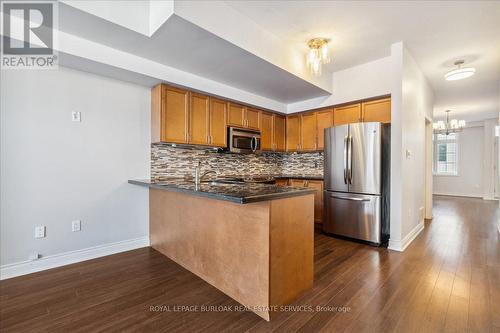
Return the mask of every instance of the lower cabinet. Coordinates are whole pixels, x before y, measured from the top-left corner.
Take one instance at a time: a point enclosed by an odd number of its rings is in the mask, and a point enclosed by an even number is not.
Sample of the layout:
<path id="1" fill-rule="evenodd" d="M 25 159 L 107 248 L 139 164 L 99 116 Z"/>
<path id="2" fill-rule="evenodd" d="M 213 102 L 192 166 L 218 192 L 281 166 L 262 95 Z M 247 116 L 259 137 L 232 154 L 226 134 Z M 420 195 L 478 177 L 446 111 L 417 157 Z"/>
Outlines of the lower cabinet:
<path id="1" fill-rule="evenodd" d="M 323 180 L 310 180 L 296 179 L 292 178 L 290 179 L 280 179 L 276 180 L 276 185 L 281 186 L 306 187 L 315 189 L 316 191 L 314 195 L 314 219 L 315 223 L 321 224 L 323 221 Z"/>

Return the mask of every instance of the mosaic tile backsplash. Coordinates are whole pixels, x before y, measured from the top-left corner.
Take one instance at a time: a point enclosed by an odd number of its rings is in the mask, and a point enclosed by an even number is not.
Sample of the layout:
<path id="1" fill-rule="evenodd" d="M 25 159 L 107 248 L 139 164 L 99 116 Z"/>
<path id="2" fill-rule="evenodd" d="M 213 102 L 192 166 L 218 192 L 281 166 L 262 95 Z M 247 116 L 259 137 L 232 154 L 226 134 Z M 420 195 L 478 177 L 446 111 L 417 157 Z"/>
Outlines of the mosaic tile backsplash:
<path id="1" fill-rule="evenodd" d="M 202 171 L 212 170 L 216 171 L 219 176 L 242 175 L 301 175 L 322 176 L 323 172 L 323 153 L 273 153 L 251 154 L 234 154 L 209 150 L 180 148 L 159 144 L 151 144 L 151 178 L 155 180 L 173 177 L 182 177 L 193 174 L 195 168 L 200 160 Z"/>

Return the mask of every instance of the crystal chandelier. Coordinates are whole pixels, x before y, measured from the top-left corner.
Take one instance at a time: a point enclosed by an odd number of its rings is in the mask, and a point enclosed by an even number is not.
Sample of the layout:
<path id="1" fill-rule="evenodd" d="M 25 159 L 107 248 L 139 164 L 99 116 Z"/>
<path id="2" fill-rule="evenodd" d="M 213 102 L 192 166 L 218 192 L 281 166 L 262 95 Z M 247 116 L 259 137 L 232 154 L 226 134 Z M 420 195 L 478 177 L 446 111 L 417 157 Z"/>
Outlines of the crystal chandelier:
<path id="1" fill-rule="evenodd" d="M 466 124 L 465 120 L 460 120 L 454 119 L 450 120 L 449 117 L 451 110 L 446 110 L 446 121 L 440 121 L 433 123 L 433 132 L 436 134 L 443 134 L 447 135 L 453 133 L 461 132 L 465 126 Z"/>
<path id="2" fill-rule="evenodd" d="M 330 62 L 328 51 L 328 41 L 323 38 L 313 38 L 308 43 L 309 51 L 307 57 L 307 65 L 313 75 L 320 76 L 322 71 L 322 65 Z"/>

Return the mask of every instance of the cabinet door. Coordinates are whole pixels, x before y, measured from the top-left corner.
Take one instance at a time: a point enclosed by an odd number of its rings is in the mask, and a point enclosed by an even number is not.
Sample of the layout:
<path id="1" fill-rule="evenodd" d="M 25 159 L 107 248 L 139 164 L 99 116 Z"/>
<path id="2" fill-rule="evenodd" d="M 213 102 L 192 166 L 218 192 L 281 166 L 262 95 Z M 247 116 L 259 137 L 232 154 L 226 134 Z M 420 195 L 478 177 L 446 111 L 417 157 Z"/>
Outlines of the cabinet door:
<path id="1" fill-rule="evenodd" d="M 316 191 L 314 195 L 314 217 L 315 223 L 322 223 L 323 217 L 323 182 L 319 180 L 308 180 L 307 183 L 307 187 L 315 189 Z"/>
<path id="2" fill-rule="evenodd" d="M 317 114 L 316 118 L 317 122 L 317 149 L 319 150 L 323 150 L 324 148 L 324 129 L 328 128 L 333 126 L 333 111 L 332 109 L 328 109 L 326 110 L 318 111 Z"/>
<path id="3" fill-rule="evenodd" d="M 273 127 L 273 114 L 265 112 L 262 112 L 261 123 L 261 146 L 262 150 L 268 150 L 266 151 L 274 150 L 273 139 L 274 135 L 273 134 L 274 130 Z"/>
<path id="4" fill-rule="evenodd" d="M 245 107 L 237 104 L 229 103 L 228 114 L 228 116 L 227 121 L 228 125 L 233 126 L 244 127 L 245 119 Z"/>
<path id="5" fill-rule="evenodd" d="M 288 186 L 289 180 L 287 179 L 277 179 L 276 181 L 276 185 L 279 186 Z"/>
<path id="6" fill-rule="evenodd" d="M 191 93 L 190 98 L 189 118 L 189 122 L 188 143 L 193 144 L 197 144 L 204 145 L 209 143 L 209 97 L 201 94 Z"/>
<path id="7" fill-rule="evenodd" d="M 333 116 L 334 125 L 340 125 L 352 123 L 360 122 L 362 118 L 361 115 L 361 104 L 355 104 L 353 105 L 348 105 L 343 107 L 335 108 L 334 111 L 334 118 Z"/>
<path id="8" fill-rule="evenodd" d="M 362 103 L 362 118 L 364 122 L 374 122 L 391 123 L 391 102 L 390 98 L 383 99 L 377 100 Z"/>
<path id="9" fill-rule="evenodd" d="M 165 85 L 163 94 L 163 106 L 161 112 L 161 141 L 173 143 L 187 143 L 188 115 L 189 95 L 188 91 L 171 87 Z"/>
<path id="10" fill-rule="evenodd" d="M 227 130 L 226 126 L 227 118 L 227 102 L 213 98 L 210 98 L 210 116 L 209 127 L 210 145 L 220 147 L 227 147 Z"/>
<path id="11" fill-rule="evenodd" d="M 304 187 L 306 184 L 304 180 L 300 179 L 290 179 L 289 182 L 290 186 L 295 187 Z"/>
<path id="12" fill-rule="evenodd" d="M 299 114 L 294 116 L 286 116 L 286 151 L 292 152 L 299 150 L 300 136 L 300 118 Z"/>
<path id="13" fill-rule="evenodd" d="M 284 116 L 276 115 L 275 113 L 274 118 L 274 150 L 277 151 L 285 151 L 286 147 L 285 146 L 286 142 L 285 141 L 286 126 L 285 123 L 286 121 Z"/>
<path id="14" fill-rule="evenodd" d="M 301 138 L 300 151 L 315 151 L 317 148 L 317 130 L 316 113 L 309 113 L 301 115 Z"/>
<path id="15" fill-rule="evenodd" d="M 246 113 L 246 127 L 259 130 L 260 128 L 260 123 L 261 111 L 255 109 L 247 108 Z"/>

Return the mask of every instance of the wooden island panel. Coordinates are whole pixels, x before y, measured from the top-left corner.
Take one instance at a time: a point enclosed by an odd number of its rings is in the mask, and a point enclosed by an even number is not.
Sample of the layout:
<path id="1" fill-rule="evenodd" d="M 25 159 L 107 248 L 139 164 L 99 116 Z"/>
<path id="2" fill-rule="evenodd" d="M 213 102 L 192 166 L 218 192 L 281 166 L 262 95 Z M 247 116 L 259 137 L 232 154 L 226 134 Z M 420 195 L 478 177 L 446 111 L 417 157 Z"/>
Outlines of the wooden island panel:
<path id="1" fill-rule="evenodd" d="M 313 280 L 313 207 L 314 203 L 313 194 L 246 204 L 240 204 L 175 192 L 155 189 L 150 189 L 150 241 L 152 247 L 242 304 L 247 306 L 264 319 L 269 320 L 273 314 L 267 309 L 273 305 L 282 305 L 293 301 L 298 295 L 312 286 Z"/>

